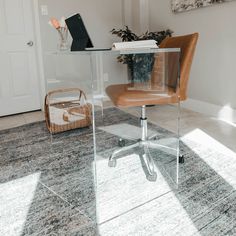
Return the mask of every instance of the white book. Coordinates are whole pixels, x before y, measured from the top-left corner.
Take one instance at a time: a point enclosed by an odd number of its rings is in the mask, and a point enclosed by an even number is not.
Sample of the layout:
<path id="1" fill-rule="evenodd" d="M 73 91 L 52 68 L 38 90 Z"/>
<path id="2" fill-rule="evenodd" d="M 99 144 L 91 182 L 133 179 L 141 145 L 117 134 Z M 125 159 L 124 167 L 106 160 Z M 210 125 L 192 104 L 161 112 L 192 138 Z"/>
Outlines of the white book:
<path id="1" fill-rule="evenodd" d="M 123 42 L 121 42 L 113 43 L 112 48 L 112 50 L 120 50 L 142 48 L 158 48 L 157 43 L 155 40 L 141 40 L 139 41 Z"/>

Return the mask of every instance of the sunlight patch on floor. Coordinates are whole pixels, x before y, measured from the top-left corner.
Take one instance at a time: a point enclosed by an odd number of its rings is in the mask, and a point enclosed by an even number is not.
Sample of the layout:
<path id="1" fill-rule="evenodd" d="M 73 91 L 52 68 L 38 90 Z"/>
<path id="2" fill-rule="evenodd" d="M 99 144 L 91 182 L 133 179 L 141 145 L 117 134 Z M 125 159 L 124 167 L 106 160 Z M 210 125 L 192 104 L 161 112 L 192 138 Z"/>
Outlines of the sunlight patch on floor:
<path id="1" fill-rule="evenodd" d="M 113 219 L 105 224 L 99 225 L 99 232 L 101 236 L 119 236 L 142 235 L 192 235 L 199 236 L 201 235 L 186 211 L 173 192 L 171 192 L 166 195 L 137 208 L 120 217 Z"/>
<path id="2" fill-rule="evenodd" d="M 101 223 L 119 215 L 136 207 L 141 204 L 154 198 L 161 194 L 163 194 L 170 191 L 170 187 L 156 167 L 157 177 L 157 182 L 151 182 L 146 179 L 146 176 L 141 164 L 139 156 L 136 154 L 130 154 L 123 157 L 117 160 L 117 165 L 114 169 L 108 166 L 108 160 L 100 157 L 97 161 L 96 165 L 97 167 L 97 181 L 98 185 L 97 192 L 97 198 L 98 207 L 97 205 L 99 219 L 98 222 Z"/>
<path id="3" fill-rule="evenodd" d="M 235 122 L 223 119 L 213 118 L 210 119 L 218 121 L 219 120 L 231 126 L 236 128 L 236 123 Z"/>
<path id="4" fill-rule="evenodd" d="M 40 173 L 37 173 L 21 178 L 5 183 L 0 184 L 0 235 L 15 236 L 21 236 L 22 232 L 24 228 L 24 225 L 27 219 L 27 215 L 34 197 L 35 192 L 40 178 Z"/>
<path id="5" fill-rule="evenodd" d="M 182 141 L 187 145 L 201 158 L 215 171 L 228 183 L 236 190 L 236 153 L 216 140 L 212 137 L 200 129 L 196 129 L 182 137 Z M 189 140 L 194 142 L 200 144 L 200 147 L 191 147 L 191 144 L 189 144 Z"/>
<path id="6" fill-rule="evenodd" d="M 229 123 L 233 123 L 234 122 L 235 114 L 236 116 L 234 109 L 229 105 L 231 104 L 229 104 L 225 105 L 218 113 L 218 117 L 217 118 L 223 121 L 225 121 Z"/>
<path id="7" fill-rule="evenodd" d="M 196 129 L 184 135 L 181 139 L 182 141 L 186 142 L 189 140 L 206 147 L 206 148 L 210 148 L 221 153 L 225 155 L 234 156 L 236 159 L 236 153 L 209 135 L 200 129 Z"/>
<path id="8" fill-rule="evenodd" d="M 198 231 L 191 219 L 173 192 L 166 179 L 157 168 L 155 169 L 157 173 L 157 182 L 151 182 L 147 181 L 140 163 L 139 156 L 135 154 L 131 154 L 123 157 L 117 161 L 117 166 L 113 168 L 108 167 L 107 159 L 98 158 L 97 163 L 97 179 L 98 183 L 97 188 L 97 209 L 99 228 L 101 236 L 122 235 L 150 235 L 161 235 L 169 232 L 171 228 L 175 233 L 184 231 L 194 233 L 198 236 Z"/>

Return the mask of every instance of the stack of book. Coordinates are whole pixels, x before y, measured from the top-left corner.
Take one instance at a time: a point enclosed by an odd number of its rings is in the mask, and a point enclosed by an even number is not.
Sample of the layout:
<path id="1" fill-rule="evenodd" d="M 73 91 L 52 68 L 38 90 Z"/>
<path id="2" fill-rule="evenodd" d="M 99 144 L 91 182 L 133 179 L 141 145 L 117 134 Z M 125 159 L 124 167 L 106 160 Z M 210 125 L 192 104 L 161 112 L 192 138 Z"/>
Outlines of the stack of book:
<path id="1" fill-rule="evenodd" d="M 157 43 L 155 40 L 142 40 L 138 41 L 124 42 L 121 42 L 113 43 L 112 48 L 112 50 L 122 50 L 139 49 L 143 49 L 158 48 Z"/>

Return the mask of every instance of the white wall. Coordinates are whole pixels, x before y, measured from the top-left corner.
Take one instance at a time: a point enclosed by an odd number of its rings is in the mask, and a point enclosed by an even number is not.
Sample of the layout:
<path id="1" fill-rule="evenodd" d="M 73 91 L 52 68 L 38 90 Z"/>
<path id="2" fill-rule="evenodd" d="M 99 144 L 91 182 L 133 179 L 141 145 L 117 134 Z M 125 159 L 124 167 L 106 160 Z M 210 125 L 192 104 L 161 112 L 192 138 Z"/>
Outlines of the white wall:
<path id="1" fill-rule="evenodd" d="M 236 1 L 190 11 L 182 13 L 175 14 L 171 12 L 170 4 L 170 0 L 149 0 L 150 7 L 149 5 L 150 12 L 149 16 L 150 26 L 150 30 L 160 30 L 169 28 L 173 30 L 176 35 L 188 34 L 194 32 L 199 32 L 200 36 L 192 68 L 189 87 L 189 97 L 195 100 L 199 100 L 208 103 L 214 104 L 222 107 L 227 106 L 236 109 L 236 32 L 235 28 L 236 16 Z"/>
<path id="2" fill-rule="evenodd" d="M 149 20 L 148 16 L 149 16 L 148 0 L 124 0 L 125 4 L 125 6 L 124 13 L 126 17 L 125 21 L 125 25 L 128 25 L 130 29 L 134 32 L 139 35 L 146 32 L 149 28 Z"/>
<path id="3" fill-rule="evenodd" d="M 141 29 L 139 28 L 141 28 L 140 21 L 140 5 L 139 0 L 131 0 L 132 7 L 131 10 L 130 14 L 131 12 L 132 25 L 129 26 L 133 32 L 137 33 L 135 34 L 140 34 Z"/>

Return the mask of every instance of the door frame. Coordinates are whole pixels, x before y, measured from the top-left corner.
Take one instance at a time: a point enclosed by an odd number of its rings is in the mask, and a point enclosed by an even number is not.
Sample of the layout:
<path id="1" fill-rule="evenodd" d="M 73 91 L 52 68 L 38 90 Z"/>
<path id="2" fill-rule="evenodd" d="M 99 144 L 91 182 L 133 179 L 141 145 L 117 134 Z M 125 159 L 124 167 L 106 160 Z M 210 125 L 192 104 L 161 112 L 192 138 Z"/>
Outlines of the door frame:
<path id="1" fill-rule="evenodd" d="M 43 54 L 41 38 L 40 24 L 39 17 L 39 5 L 38 0 L 33 0 L 32 3 L 33 17 L 35 29 L 34 28 L 35 40 L 35 48 L 36 56 L 37 74 L 37 78 L 39 86 L 40 102 L 40 106 L 43 112 L 44 108 L 44 97 L 46 93 L 45 77 L 44 72 L 43 58 Z"/>

